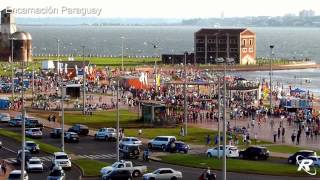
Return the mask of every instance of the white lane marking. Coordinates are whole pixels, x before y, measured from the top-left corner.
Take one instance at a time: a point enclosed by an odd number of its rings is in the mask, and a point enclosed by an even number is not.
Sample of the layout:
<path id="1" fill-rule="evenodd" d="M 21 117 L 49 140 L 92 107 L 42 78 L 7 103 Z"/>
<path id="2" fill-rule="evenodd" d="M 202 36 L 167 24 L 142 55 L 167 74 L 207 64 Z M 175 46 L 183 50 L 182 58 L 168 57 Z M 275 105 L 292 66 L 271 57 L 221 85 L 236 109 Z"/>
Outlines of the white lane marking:
<path id="1" fill-rule="evenodd" d="M 3 146 L 2 148 L 8 151 L 16 154 L 18 152 L 16 151 L 15 151 L 6 147 Z"/>

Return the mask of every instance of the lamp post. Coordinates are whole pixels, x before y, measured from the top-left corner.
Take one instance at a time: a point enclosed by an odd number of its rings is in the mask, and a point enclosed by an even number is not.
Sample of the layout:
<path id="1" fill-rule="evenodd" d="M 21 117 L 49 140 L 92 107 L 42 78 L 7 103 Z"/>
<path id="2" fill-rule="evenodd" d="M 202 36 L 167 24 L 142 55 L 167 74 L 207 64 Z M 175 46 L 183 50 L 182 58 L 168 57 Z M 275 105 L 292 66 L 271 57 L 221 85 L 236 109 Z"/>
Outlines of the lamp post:
<path id="1" fill-rule="evenodd" d="M 154 68 L 154 72 L 155 76 L 154 81 L 155 79 L 155 93 L 157 93 L 157 57 L 155 57 Z M 159 45 L 155 44 L 157 43 L 148 42 L 144 42 L 145 45 L 151 44 L 155 50 L 155 53 L 157 56 L 158 52 L 157 54 L 157 49 L 159 49 Z M 155 99 L 156 101 L 156 97 L 155 95 Z M 159 54 L 160 56 L 160 53 Z"/>
<path id="2" fill-rule="evenodd" d="M 270 45 L 270 114 L 272 118 L 271 109 L 272 111 L 272 60 L 274 52 L 273 51 L 274 45 Z"/>
<path id="3" fill-rule="evenodd" d="M 121 54 L 122 58 L 122 62 L 121 69 L 123 72 L 124 68 L 124 45 L 125 37 L 123 36 L 119 37 L 122 39 L 122 56 Z"/>
<path id="4" fill-rule="evenodd" d="M 22 153 L 21 170 L 22 174 L 24 174 L 25 168 L 25 116 L 24 93 L 24 80 L 23 82 L 24 78 L 24 61 L 22 61 L 22 86 L 21 95 L 22 103 L 21 101 L 22 124 Z M 21 176 L 23 180 L 24 177 L 25 176 Z"/>
<path id="5" fill-rule="evenodd" d="M 120 158 L 118 157 L 120 156 L 119 153 L 119 125 L 120 127 L 119 123 L 120 119 L 119 118 L 119 79 L 117 79 L 117 104 L 116 102 L 117 108 L 117 154 L 116 152 L 117 156 L 117 160 L 118 162 Z"/>
<path id="6" fill-rule="evenodd" d="M 226 113 L 227 115 L 226 110 L 226 94 L 227 96 L 226 87 L 226 61 L 224 64 L 224 77 L 223 75 L 224 79 L 223 82 L 224 90 L 223 97 L 224 107 L 223 114 L 224 112 L 223 118 L 224 116 L 223 125 L 223 165 L 222 170 L 223 168 L 222 177 L 223 175 L 223 180 L 226 180 Z"/>
<path id="7" fill-rule="evenodd" d="M 185 52 L 184 55 L 184 119 L 185 125 L 184 136 L 187 136 L 188 121 L 187 116 L 188 118 L 187 111 L 187 91 L 186 93 L 187 89 L 186 91 L 187 87 L 187 77 L 186 64 L 187 52 Z"/>
<path id="8" fill-rule="evenodd" d="M 221 94 L 220 89 L 221 91 L 220 87 L 221 85 L 220 81 L 220 77 L 218 75 L 218 159 L 220 159 L 220 143 L 221 145 L 220 140 L 221 140 L 220 135 L 221 134 L 220 129 L 221 113 Z"/>
<path id="9" fill-rule="evenodd" d="M 83 59 L 82 63 L 83 69 L 83 115 L 85 115 L 85 110 L 86 104 L 85 100 L 86 96 L 86 79 L 85 64 L 85 60 L 84 56 L 85 50 L 85 46 L 81 46 L 83 51 L 83 57 L 82 55 Z"/>
<path id="10" fill-rule="evenodd" d="M 14 59 L 14 54 L 13 56 L 14 52 L 14 45 L 13 43 L 15 39 L 16 41 L 16 38 L 12 37 L 8 39 L 12 40 L 11 41 L 11 74 L 12 90 L 12 102 L 14 99 L 14 63 L 13 65 Z"/>

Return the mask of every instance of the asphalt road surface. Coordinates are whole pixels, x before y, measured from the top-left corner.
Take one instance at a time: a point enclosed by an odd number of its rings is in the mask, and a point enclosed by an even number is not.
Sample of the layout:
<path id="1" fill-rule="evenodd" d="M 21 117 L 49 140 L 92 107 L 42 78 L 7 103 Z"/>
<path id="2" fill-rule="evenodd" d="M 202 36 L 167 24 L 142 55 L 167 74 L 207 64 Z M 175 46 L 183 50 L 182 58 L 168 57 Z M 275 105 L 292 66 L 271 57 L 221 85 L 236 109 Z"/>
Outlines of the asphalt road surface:
<path id="1" fill-rule="evenodd" d="M 116 160 L 115 154 L 116 142 L 108 142 L 101 140 L 94 140 L 94 138 L 90 136 L 80 136 L 80 143 L 65 143 L 66 150 L 70 151 L 85 158 L 96 159 L 105 162 L 112 163 Z M 165 167 L 170 167 L 183 173 L 184 179 L 189 180 L 197 180 L 200 175 L 204 170 L 196 168 L 192 168 L 167 164 L 153 161 L 148 162 L 144 162 L 140 160 L 133 160 L 137 164 L 143 164 L 147 166 L 149 170 L 154 170 L 158 168 Z M 230 180 L 293 180 L 306 180 L 304 179 L 312 180 L 318 178 L 308 177 L 294 177 L 272 176 L 261 175 L 251 174 L 235 173 L 227 172 L 227 179 Z M 45 143 L 60 147 L 61 143 L 61 139 L 54 139 L 49 137 L 51 129 L 43 128 L 43 137 L 41 140 Z M 8 138 L 0 137 L 5 147 L 11 150 L 16 151 L 21 148 L 21 144 Z M 70 171 L 66 171 L 67 173 L 67 180 L 77 180 L 80 175 L 79 170 L 74 167 Z M 1 159 L 5 159 L 9 158 L 16 157 L 16 153 L 11 152 L 5 149 L 0 150 L 0 155 Z M 31 174 L 31 179 L 45 179 L 48 172 L 46 171 L 45 173 Z M 21 128 L 16 128 L 8 127 L 7 124 L 0 124 L 0 128 L 4 128 L 10 130 L 20 133 Z M 217 173 L 217 179 L 221 179 L 221 172 L 214 171 Z M 40 153 L 39 156 L 48 156 L 48 154 Z M 48 161 L 45 165 L 49 166 Z"/>

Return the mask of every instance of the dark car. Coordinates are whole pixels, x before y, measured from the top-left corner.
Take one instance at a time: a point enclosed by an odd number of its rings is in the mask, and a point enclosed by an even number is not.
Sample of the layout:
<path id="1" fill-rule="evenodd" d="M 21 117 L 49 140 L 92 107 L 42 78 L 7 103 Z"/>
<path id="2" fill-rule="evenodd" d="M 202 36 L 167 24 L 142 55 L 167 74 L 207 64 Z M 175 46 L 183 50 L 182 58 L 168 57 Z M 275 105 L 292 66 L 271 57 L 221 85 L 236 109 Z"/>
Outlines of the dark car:
<path id="1" fill-rule="evenodd" d="M 167 147 L 166 151 L 174 153 L 172 152 L 179 152 L 188 153 L 189 147 L 190 146 L 185 143 L 181 141 L 175 141 L 170 143 L 169 143 Z"/>
<path id="2" fill-rule="evenodd" d="M 297 152 L 290 156 L 289 155 L 288 162 L 290 164 L 296 164 L 297 162 L 297 156 L 299 156 L 298 159 L 299 161 L 303 159 L 307 158 L 311 156 L 317 156 L 316 153 L 316 152 L 308 150 L 301 150 Z"/>
<path id="3" fill-rule="evenodd" d="M 62 133 L 60 132 L 62 132 L 62 128 L 56 128 L 52 129 L 52 131 L 50 133 L 50 137 L 53 138 L 60 138 Z"/>
<path id="4" fill-rule="evenodd" d="M 29 161 L 32 157 L 32 155 L 30 151 L 29 150 L 25 150 L 25 162 Z M 22 150 L 19 150 L 17 154 L 17 159 L 16 159 L 18 164 L 20 164 L 22 159 Z"/>
<path id="5" fill-rule="evenodd" d="M 47 180 L 64 180 L 65 178 L 65 174 L 63 169 L 59 166 L 55 167 L 53 169 L 49 174 L 47 178 Z"/>
<path id="6" fill-rule="evenodd" d="M 74 132 L 80 135 L 88 135 L 89 131 L 89 128 L 87 126 L 79 124 L 75 124 L 75 125 L 69 128 L 68 132 Z"/>
<path id="7" fill-rule="evenodd" d="M 38 144 L 37 144 L 33 141 L 26 141 L 25 149 L 31 152 L 32 153 L 39 153 L 40 149 Z"/>
<path id="8" fill-rule="evenodd" d="M 39 120 L 33 119 L 26 119 L 25 124 L 26 128 L 43 128 L 43 124 L 38 121 Z"/>
<path id="9" fill-rule="evenodd" d="M 264 147 L 258 146 L 250 146 L 252 147 L 248 147 L 246 150 L 242 151 L 239 152 L 239 157 L 243 159 L 249 159 L 260 160 L 258 159 L 264 160 L 268 159 L 269 155 L 269 151 Z"/>
<path id="10" fill-rule="evenodd" d="M 140 150 L 139 145 L 133 144 L 122 144 L 124 145 L 120 145 L 119 150 L 123 158 L 138 158 L 140 154 Z"/>
<path id="11" fill-rule="evenodd" d="M 14 127 L 18 127 L 22 125 L 22 119 L 11 119 L 8 123 L 8 125 Z"/>
<path id="12" fill-rule="evenodd" d="M 102 176 L 102 179 L 105 180 L 132 180 L 132 173 L 128 170 L 114 169 L 116 170 L 113 170 L 109 173 L 105 175 Z"/>
<path id="13" fill-rule="evenodd" d="M 78 143 L 80 138 L 79 139 L 79 135 L 77 133 L 71 132 L 65 132 L 64 137 L 65 142 L 74 142 Z"/>

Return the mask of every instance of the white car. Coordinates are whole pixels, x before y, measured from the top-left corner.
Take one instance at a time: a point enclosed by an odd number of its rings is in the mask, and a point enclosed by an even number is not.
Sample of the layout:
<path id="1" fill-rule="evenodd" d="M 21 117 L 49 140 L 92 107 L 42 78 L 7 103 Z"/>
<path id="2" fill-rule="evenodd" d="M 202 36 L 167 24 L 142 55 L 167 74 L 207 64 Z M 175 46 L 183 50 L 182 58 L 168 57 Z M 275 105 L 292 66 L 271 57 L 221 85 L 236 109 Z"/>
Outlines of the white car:
<path id="1" fill-rule="evenodd" d="M 31 129 L 27 129 L 25 132 L 25 134 L 27 137 L 38 138 L 42 138 L 42 134 L 43 136 L 41 129 L 39 128 L 29 128 Z"/>
<path id="2" fill-rule="evenodd" d="M 54 155 L 52 163 L 56 165 L 57 166 L 61 166 L 63 168 L 67 169 L 71 169 L 71 162 L 69 156 L 64 152 L 55 152 Z"/>
<path id="3" fill-rule="evenodd" d="M 182 179 L 182 173 L 179 171 L 174 170 L 170 168 L 161 168 L 156 170 L 151 173 L 144 174 L 143 176 L 143 180 L 160 180 L 164 179 L 168 180 L 175 179 Z"/>
<path id="4" fill-rule="evenodd" d="M 157 136 L 157 137 L 153 139 L 148 142 L 148 148 L 151 149 L 156 148 L 160 148 L 165 151 L 168 145 L 171 141 L 176 141 L 176 137 L 174 136 Z"/>
<path id="5" fill-rule="evenodd" d="M 147 172 L 147 167 L 145 166 L 134 166 L 134 165 L 131 161 L 127 161 L 121 160 L 116 162 L 110 166 L 103 167 L 100 171 L 102 177 L 103 176 L 109 174 L 111 171 L 120 169 L 121 170 L 129 170 L 132 174 L 133 177 L 137 177 Z"/>
<path id="6" fill-rule="evenodd" d="M 226 147 L 226 156 L 229 158 L 235 158 L 239 157 L 239 151 L 237 147 L 236 146 L 232 146 L 228 145 Z M 218 150 L 219 152 L 219 156 L 222 157 L 223 155 L 223 147 L 221 144 L 220 148 L 216 147 L 209 149 L 208 149 L 206 153 L 208 157 L 218 157 Z"/>
<path id="7" fill-rule="evenodd" d="M 29 160 L 26 165 L 26 170 L 29 172 L 43 172 L 43 162 L 38 158 L 32 157 L 34 158 L 29 159 Z"/>
<path id="8" fill-rule="evenodd" d="M 21 170 L 15 170 L 11 171 L 8 177 L 8 180 L 21 180 Z M 24 176 L 23 180 L 29 180 L 29 178 L 26 171 L 24 171 Z"/>
<path id="9" fill-rule="evenodd" d="M 10 114 L 8 113 L 1 113 L 0 116 L 0 122 L 9 122 L 11 118 L 10 119 Z"/>
<path id="10" fill-rule="evenodd" d="M 138 138 L 134 137 L 126 137 L 122 138 L 122 140 L 120 141 L 120 145 L 142 145 L 142 140 L 141 142 Z"/>
<path id="11" fill-rule="evenodd" d="M 116 137 L 117 132 L 116 134 L 116 129 L 112 128 L 100 128 L 96 133 L 94 137 L 96 138 L 94 139 L 110 140 L 116 140 L 117 136 Z"/>

